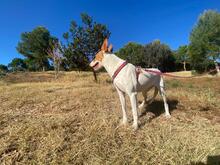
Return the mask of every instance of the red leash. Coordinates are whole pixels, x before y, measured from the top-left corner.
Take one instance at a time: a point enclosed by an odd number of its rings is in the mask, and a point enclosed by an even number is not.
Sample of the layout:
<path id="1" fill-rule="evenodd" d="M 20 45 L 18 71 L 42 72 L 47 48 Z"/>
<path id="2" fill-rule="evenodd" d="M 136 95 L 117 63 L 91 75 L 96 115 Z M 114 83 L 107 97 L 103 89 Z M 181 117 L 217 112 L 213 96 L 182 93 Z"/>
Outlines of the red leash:
<path id="1" fill-rule="evenodd" d="M 167 73 L 163 73 L 159 71 L 152 70 L 146 69 L 142 69 L 145 71 L 151 73 L 155 73 L 155 74 L 169 77 L 178 78 L 191 78 L 196 76 L 189 76 L 185 77 L 183 76 L 179 76 Z"/>
<path id="2" fill-rule="evenodd" d="M 142 70 L 146 72 L 151 73 L 158 75 L 170 77 L 177 78 L 189 78 L 200 77 L 205 75 L 214 71 L 216 71 L 216 69 L 210 70 L 210 71 L 205 73 L 198 76 L 194 75 L 196 76 L 178 76 L 173 74 L 167 73 L 163 73 L 159 71 L 149 69 L 145 69 L 140 67 L 136 67 L 137 79 Z M 114 80 L 119 73 L 128 63 L 127 61 L 124 61 L 114 73 L 112 77 L 113 81 L 114 81 Z"/>
<path id="3" fill-rule="evenodd" d="M 198 76 L 194 75 L 196 76 L 186 76 L 188 77 L 184 76 L 179 76 L 168 73 L 161 73 L 163 72 L 153 70 L 140 68 L 141 69 L 147 72 L 152 73 L 159 75 L 170 77 L 177 78 L 191 78 L 204 76 L 204 75 L 212 72 L 216 70 L 217 69 L 214 69 L 206 73 L 202 74 Z"/>

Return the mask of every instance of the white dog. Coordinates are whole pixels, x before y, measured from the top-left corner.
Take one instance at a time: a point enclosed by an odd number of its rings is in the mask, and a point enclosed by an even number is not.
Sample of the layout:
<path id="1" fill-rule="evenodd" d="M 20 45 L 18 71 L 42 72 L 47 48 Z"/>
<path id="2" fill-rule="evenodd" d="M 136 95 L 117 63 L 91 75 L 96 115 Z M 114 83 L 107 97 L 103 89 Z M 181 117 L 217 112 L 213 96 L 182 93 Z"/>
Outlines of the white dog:
<path id="1" fill-rule="evenodd" d="M 112 46 L 111 44 L 108 48 L 108 41 L 109 40 L 105 39 L 102 46 L 100 51 L 96 55 L 94 59 L 90 64 L 90 65 L 94 70 L 98 70 L 104 66 L 109 75 L 112 77 L 114 85 L 118 92 L 122 108 L 123 115 L 122 124 L 127 124 L 128 121 L 126 112 L 125 93 L 129 96 L 132 108 L 133 120 L 133 128 L 136 130 L 138 127 L 138 122 L 137 101 L 137 93 L 142 92 L 144 99 L 139 108 L 143 108 L 148 103 L 153 101 L 159 91 L 162 97 L 164 102 L 165 112 L 165 117 L 170 117 L 169 109 L 168 106 L 165 95 L 163 78 L 157 74 L 144 71 L 143 69 L 137 68 L 133 65 L 121 59 L 112 53 L 111 54 Z M 147 102 L 147 92 L 155 86 L 155 90 L 153 98 Z M 153 71 L 159 72 L 159 69 L 149 69 Z"/>

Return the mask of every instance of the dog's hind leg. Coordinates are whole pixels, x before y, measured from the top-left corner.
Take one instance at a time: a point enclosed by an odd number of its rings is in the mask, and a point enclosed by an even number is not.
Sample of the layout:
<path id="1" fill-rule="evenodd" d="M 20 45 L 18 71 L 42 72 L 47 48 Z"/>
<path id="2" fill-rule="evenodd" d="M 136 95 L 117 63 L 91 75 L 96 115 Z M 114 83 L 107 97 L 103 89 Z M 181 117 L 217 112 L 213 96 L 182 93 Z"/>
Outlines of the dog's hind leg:
<path id="1" fill-rule="evenodd" d="M 165 112 L 165 116 L 169 118 L 170 117 L 171 117 L 170 113 L 169 112 L 169 107 L 167 103 L 165 92 L 164 87 L 164 82 L 162 77 L 161 77 L 159 85 L 159 91 L 161 96 L 162 96 L 164 104 Z"/>
<path id="2" fill-rule="evenodd" d="M 147 98 L 147 92 L 149 91 L 144 91 L 142 92 L 144 99 L 140 105 L 139 104 L 139 109 L 141 109 L 145 108 L 147 104 L 151 104 L 154 100 L 158 93 L 158 89 L 155 85 L 154 91 L 154 95 L 153 93 L 152 99 L 151 97 L 148 101 Z"/>
<path id="3" fill-rule="evenodd" d="M 147 91 L 143 91 L 142 94 L 144 98 L 144 99 L 140 105 L 137 107 L 140 109 L 144 109 L 146 105 L 147 99 Z"/>
<path id="4" fill-rule="evenodd" d="M 153 97 L 147 101 L 147 104 L 151 104 L 154 100 L 158 93 L 158 89 L 159 88 L 155 87 Z"/>

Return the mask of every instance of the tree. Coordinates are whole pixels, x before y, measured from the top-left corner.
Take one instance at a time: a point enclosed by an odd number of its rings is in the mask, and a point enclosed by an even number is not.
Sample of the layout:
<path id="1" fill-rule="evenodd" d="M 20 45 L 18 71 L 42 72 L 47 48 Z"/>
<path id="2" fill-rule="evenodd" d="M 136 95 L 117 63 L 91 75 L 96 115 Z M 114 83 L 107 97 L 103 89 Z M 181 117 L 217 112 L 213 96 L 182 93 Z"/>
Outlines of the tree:
<path id="1" fill-rule="evenodd" d="M 64 55 L 66 58 L 68 62 L 69 69 L 79 68 L 81 70 L 87 70 L 89 67 L 89 59 L 90 61 L 94 57 L 96 53 L 100 48 L 105 38 L 108 38 L 110 35 L 110 33 L 106 26 L 102 24 L 98 23 L 97 23 L 88 15 L 84 13 L 80 15 L 82 20 L 82 25 L 77 25 L 75 21 L 72 21 L 68 32 L 64 33 L 63 37 L 66 39 L 66 45 L 63 46 L 64 51 Z M 93 70 L 95 80 L 97 81 L 96 75 L 94 71 Z"/>
<path id="2" fill-rule="evenodd" d="M 144 53 L 144 48 L 141 44 L 133 43 L 135 42 L 131 42 L 129 43 L 122 48 L 117 52 L 116 51 L 116 55 L 125 60 L 126 60 L 131 63 L 138 66 L 143 66 L 147 64 L 143 61 Z"/>
<path id="3" fill-rule="evenodd" d="M 52 48 L 48 49 L 48 53 L 49 57 L 53 58 L 52 59 L 55 72 L 55 79 L 57 79 L 59 74 L 60 68 L 60 64 L 62 63 L 63 57 L 63 53 L 61 51 L 61 46 L 58 41 L 59 40 L 56 40 L 51 43 L 51 47 Z"/>
<path id="4" fill-rule="evenodd" d="M 186 71 L 186 63 L 190 62 L 189 61 L 188 51 L 188 47 L 187 45 L 183 45 L 182 47 L 181 45 L 175 53 L 176 63 L 180 63 L 183 64 L 183 70 Z"/>
<path id="5" fill-rule="evenodd" d="M 0 73 L 3 73 L 8 72 L 8 67 L 6 65 L 0 64 Z"/>
<path id="6" fill-rule="evenodd" d="M 193 66 L 197 71 L 203 71 L 207 70 L 207 69 L 210 64 L 214 64 L 219 57 L 220 59 L 220 15 L 217 11 L 209 10 L 208 11 L 204 11 L 204 12 L 199 18 L 197 23 L 193 29 L 190 35 L 190 38 L 189 53 Z"/>
<path id="7" fill-rule="evenodd" d="M 173 54 L 171 50 L 168 45 L 162 44 L 161 44 L 159 40 L 156 40 L 152 42 L 143 46 L 139 44 L 135 43 L 129 43 L 119 50 L 119 51 L 115 53 L 120 57 L 137 66 L 146 67 L 144 68 L 149 67 L 158 68 L 162 70 L 163 71 L 174 71 L 175 69 L 175 60 Z"/>
<path id="8" fill-rule="evenodd" d="M 35 60 L 37 59 L 34 58 L 26 58 L 25 57 L 24 62 L 26 66 L 28 71 L 38 71 L 39 70 L 39 66 Z"/>
<path id="9" fill-rule="evenodd" d="M 11 61 L 12 62 L 8 64 L 8 68 L 14 72 L 15 71 L 25 71 L 26 69 L 27 68 L 25 63 L 23 59 L 19 58 L 15 58 Z"/>
<path id="10" fill-rule="evenodd" d="M 168 45 L 163 44 L 158 40 L 153 41 L 153 42 L 146 45 L 145 44 L 144 51 L 144 56 L 143 60 L 145 61 L 147 67 L 159 68 L 162 71 L 175 71 L 175 58 L 174 58 L 172 50 L 170 49 Z"/>
<path id="11" fill-rule="evenodd" d="M 49 63 L 48 58 L 47 51 L 50 45 L 51 40 L 53 40 L 56 38 L 52 36 L 51 36 L 49 31 L 44 27 L 40 27 L 42 26 L 35 28 L 33 31 L 29 32 L 25 32 L 21 34 L 21 40 L 18 44 L 17 47 L 17 51 L 26 57 L 30 60 L 34 61 L 35 65 L 36 66 L 39 71 L 40 69 L 44 71 L 45 69 L 49 68 Z"/>

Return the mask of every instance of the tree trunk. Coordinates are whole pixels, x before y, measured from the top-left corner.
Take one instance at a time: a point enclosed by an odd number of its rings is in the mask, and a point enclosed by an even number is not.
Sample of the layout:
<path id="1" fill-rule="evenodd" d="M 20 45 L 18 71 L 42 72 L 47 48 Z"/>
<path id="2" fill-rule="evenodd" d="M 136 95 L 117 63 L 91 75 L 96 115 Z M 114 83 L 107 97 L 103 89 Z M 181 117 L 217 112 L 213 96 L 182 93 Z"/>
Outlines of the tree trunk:
<path id="1" fill-rule="evenodd" d="M 215 65 L 217 73 L 219 73 L 220 71 L 219 67 L 217 62 L 215 62 Z"/>
<path id="2" fill-rule="evenodd" d="M 58 60 L 57 64 L 57 68 L 56 73 L 58 79 L 59 74 L 59 70 L 60 64 Z"/>
<path id="3" fill-rule="evenodd" d="M 92 69 L 93 73 L 93 74 L 95 82 L 97 82 L 97 76 L 95 71 L 93 70 Z"/>
<path id="4" fill-rule="evenodd" d="M 45 67 L 43 65 L 42 71 L 45 72 Z"/>
<path id="5" fill-rule="evenodd" d="M 55 55 L 53 59 L 54 59 L 54 67 L 55 79 L 57 79 L 58 75 L 58 62 L 56 60 Z"/>
<path id="6" fill-rule="evenodd" d="M 183 62 L 184 71 L 186 71 L 186 61 Z"/>
<path id="7" fill-rule="evenodd" d="M 58 76 L 57 75 L 57 65 L 54 61 L 54 68 L 55 78 L 56 80 Z"/>

